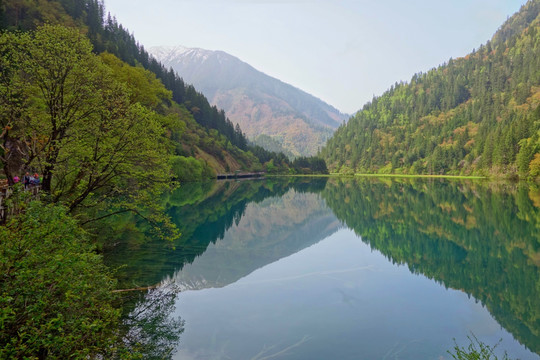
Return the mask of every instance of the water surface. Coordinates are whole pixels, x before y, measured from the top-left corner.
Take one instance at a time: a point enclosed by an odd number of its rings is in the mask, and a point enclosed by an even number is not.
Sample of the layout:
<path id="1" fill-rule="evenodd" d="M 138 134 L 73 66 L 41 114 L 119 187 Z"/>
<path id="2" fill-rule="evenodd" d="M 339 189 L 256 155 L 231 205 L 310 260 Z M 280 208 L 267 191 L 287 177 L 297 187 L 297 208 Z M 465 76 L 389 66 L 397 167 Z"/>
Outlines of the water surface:
<path id="1" fill-rule="evenodd" d="M 482 342 L 493 345 L 502 339 L 497 349 L 506 350 L 511 358 L 540 359 L 540 248 L 539 243 L 540 193 L 537 189 L 517 184 L 442 181 L 316 180 L 297 180 L 291 181 L 273 180 L 237 183 L 221 183 L 185 189 L 167 198 L 169 212 L 184 234 L 173 249 L 143 242 L 134 247 L 133 240 L 124 240 L 111 261 L 128 262 L 126 274 L 139 274 L 138 283 L 174 283 L 181 291 L 174 300 L 175 308 L 168 316 L 185 320 L 184 330 L 176 347 L 176 359 L 447 359 L 454 344 L 468 345 L 467 336 L 473 334 Z"/>

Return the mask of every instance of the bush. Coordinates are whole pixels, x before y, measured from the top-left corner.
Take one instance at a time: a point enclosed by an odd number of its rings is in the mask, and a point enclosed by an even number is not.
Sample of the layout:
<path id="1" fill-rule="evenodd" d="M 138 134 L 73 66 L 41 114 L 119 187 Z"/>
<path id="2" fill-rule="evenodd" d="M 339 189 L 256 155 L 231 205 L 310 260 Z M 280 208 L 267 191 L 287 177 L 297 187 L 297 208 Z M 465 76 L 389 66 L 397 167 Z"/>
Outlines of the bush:
<path id="1" fill-rule="evenodd" d="M 176 156 L 172 156 L 170 162 L 171 168 L 176 180 L 183 182 L 190 182 L 206 180 L 211 178 L 215 178 L 216 174 L 214 170 L 205 162 L 192 157 Z"/>
<path id="2" fill-rule="evenodd" d="M 351 168 L 345 165 L 343 165 L 340 170 L 339 173 L 340 175 L 353 176 L 354 176 L 355 172 L 354 169 Z"/>
<path id="3" fill-rule="evenodd" d="M 0 358 L 5 359 L 25 358 L 72 359 L 90 358 L 114 348 L 117 338 L 117 326 L 120 312 L 112 306 L 115 281 L 109 276 L 100 256 L 96 255 L 83 230 L 79 228 L 75 220 L 69 217 L 63 207 L 50 205 L 46 206 L 36 201 L 30 203 L 23 213 L 13 218 L 4 226 L 0 226 L 0 317 Z"/>

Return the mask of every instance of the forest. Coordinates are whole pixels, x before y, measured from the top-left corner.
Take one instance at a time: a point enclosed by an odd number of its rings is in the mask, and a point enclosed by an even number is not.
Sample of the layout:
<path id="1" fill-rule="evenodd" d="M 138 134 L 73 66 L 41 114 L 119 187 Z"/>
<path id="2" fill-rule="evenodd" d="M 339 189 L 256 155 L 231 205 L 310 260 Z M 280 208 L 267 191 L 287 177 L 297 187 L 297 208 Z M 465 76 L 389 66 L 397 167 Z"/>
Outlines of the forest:
<path id="1" fill-rule="evenodd" d="M 409 83 L 397 83 L 382 95 L 374 98 L 346 123 L 339 128 L 320 153 L 331 171 L 345 173 L 481 175 L 485 176 L 535 178 L 540 175 L 540 39 L 540 0 L 531 0 L 517 13 L 507 20 L 489 42 L 462 58 L 450 59 L 447 63 L 427 72 L 414 75 Z"/>
<path id="2" fill-rule="evenodd" d="M 259 151 L 254 150 L 254 145 L 250 145 L 240 127 L 229 120 L 224 111 L 210 105 L 207 99 L 191 85 L 185 83 L 172 69 L 168 69 L 149 55 L 142 45 L 138 43 L 131 33 L 109 15 L 105 17 L 103 1 L 98 0 L 57 0 L 48 2 L 5 1 L 0 9 L 0 29 L 11 31 L 30 31 L 45 23 L 53 23 L 76 28 L 90 40 L 93 53 L 109 59 L 115 66 L 127 69 L 131 66 L 147 72 L 148 76 L 154 77 L 170 94 L 159 101 L 154 101 L 152 109 L 159 113 L 175 112 L 184 124 L 181 131 L 175 131 L 171 135 L 175 148 L 173 152 L 176 158 L 170 160 L 175 172 L 175 179 L 181 181 L 193 181 L 216 177 L 216 173 L 233 172 L 237 170 L 248 171 L 260 171 L 264 169 L 269 156 L 274 159 L 274 165 L 270 167 L 281 173 L 302 173 L 302 169 L 295 168 L 290 161 L 281 161 L 282 157 L 278 152 L 265 154 L 266 161 L 256 158 Z M 140 86 L 140 81 L 126 82 L 132 74 L 125 71 L 121 76 L 127 88 Z M 104 54 L 113 54 L 116 60 Z"/>

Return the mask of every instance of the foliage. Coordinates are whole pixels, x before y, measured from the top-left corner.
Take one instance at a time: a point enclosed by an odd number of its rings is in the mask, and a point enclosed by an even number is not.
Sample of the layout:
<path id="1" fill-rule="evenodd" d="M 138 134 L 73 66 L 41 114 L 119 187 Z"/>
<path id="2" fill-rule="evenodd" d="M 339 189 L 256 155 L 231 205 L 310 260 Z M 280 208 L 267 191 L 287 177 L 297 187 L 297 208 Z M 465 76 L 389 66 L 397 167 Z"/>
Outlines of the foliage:
<path id="1" fill-rule="evenodd" d="M 85 29 L 85 33 L 92 43 L 96 53 L 109 52 L 128 64 L 133 66 L 140 64 L 143 68 L 152 72 L 172 93 L 172 98 L 177 104 L 182 104 L 191 112 L 197 123 L 209 129 L 216 129 L 222 134 L 234 145 L 245 151 L 247 141 L 243 133 L 232 124 L 223 111 L 211 106 L 206 98 L 191 85 L 186 85 L 178 75 L 155 60 L 148 53 L 123 26 L 110 16 L 105 18 L 104 6 L 102 0 L 61 0 L 33 2 L 27 1 L 5 0 L 0 11 L 0 28 L 11 30 L 35 30 L 37 26 L 47 23 L 61 24 L 69 27 L 76 25 Z"/>
<path id="2" fill-rule="evenodd" d="M 508 20 L 490 42 L 463 58 L 451 59 L 445 64 L 428 72 L 414 75 L 409 83 L 397 83 L 381 96 L 375 98 L 338 130 L 321 151 L 331 170 L 336 172 L 343 164 L 358 172 L 445 174 L 509 174 L 521 172 L 521 176 L 527 176 L 528 164 L 540 150 L 540 38 L 540 0 L 530 0 L 519 12 Z"/>
<path id="3" fill-rule="evenodd" d="M 299 157 L 291 161 L 282 153 L 269 152 L 260 146 L 256 145 L 254 146 L 250 146 L 250 151 L 258 158 L 260 162 L 264 164 L 266 172 L 270 174 L 328 174 L 328 170 L 326 166 L 326 162 L 322 158 L 314 156 L 308 157 Z"/>
<path id="4" fill-rule="evenodd" d="M 469 345 L 465 348 L 455 344 L 454 351 L 448 351 L 452 358 L 456 360 L 497 360 L 500 358 L 495 355 L 494 350 L 498 346 L 500 342 L 492 347 L 479 341 L 473 333 L 472 337 L 468 336 L 469 341 Z M 501 360 L 510 360 L 506 352 Z"/>
<path id="5" fill-rule="evenodd" d="M 109 53 L 105 52 L 100 54 L 101 60 L 111 69 L 114 78 L 125 85 L 129 92 L 129 99 L 130 103 L 138 103 L 148 108 L 158 110 L 164 111 L 163 107 L 170 103 L 172 97 L 172 93 L 164 87 L 160 80 L 156 79 L 156 75 L 140 66 L 131 66 Z"/>
<path id="6" fill-rule="evenodd" d="M 52 193 L 53 201 L 65 203 L 71 210 L 77 207 L 99 191 L 100 195 L 131 193 L 135 190 L 161 191 L 169 176 L 165 147 L 155 145 L 163 141 L 164 130 L 159 116 L 139 103 L 131 103 L 123 85 L 112 79 L 111 70 L 92 54 L 90 43 L 76 31 L 58 26 L 45 26 L 38 29 L 33 36 L 21 35 L 15 39 L 21 43 L 18 53 L 6 50 L 7 56 L 19 59 L 14 65 L 21 71 L 13 71 L 13 76 L 19 84 L 25 84 L 22 91 L 29 97 L 28 105 L 21 110 L 22 116 L 8 118 L 11 138 L 15 138 L 19 145 L 11 151 L 17 151 L 24 162 L 24 168 L 37 169 L 43 176 L 42 186 L 44 191 Z M 10 167 L 9 159 L 4 159 L 4 168 Z M 16 103 L 17 98 L 9 99 L 5 102 Z M 4 34 L 9 40 L 13 38 L 10 34 Z"/>
<path id="7" fill-rule="evenodd" d="M 298 173 L 305 174 L 328 174 L 328 170 L 325 162 L 322 158 L 318 157 L 299 157 L 292 161 L 292 166 Z"/>
<path id="8" fill-rule="evenodd" d="M 339 170 L 339 172 L 337 172 L 341 175 L 352 176 L 354 175 L 354 170 L 347 166 L 348 165 L 343 165 Z"/>
<path id="9" fill-rule="evenodd" d="M 174 156 L 170 160 L 172 171 L 175 179 L 183 183 L 186 182 L 200 181 L 204 179 L 208 180 L 216 177 L 216 173 L 208 164 L 201 160 L 198 160 L 192 157 Z"/>
<path id="10" fill-rule="evenodd" d="M 242 150 L 235 146 L 223 135 L 216 130 L 203 127 L 196 122 L 190 112 L 183 106 L 174 104 L 166 110 L 167 116 L 175 119 L 175 128 L 171 129 L 170 136 L 174 149 L 173 153 L 178 156 L 182 156 L 187 158 L 191 157 L 210 167 L 212 173 L 221 173 L 239 170 L 257 170 L 260 166 L 258 160 L 249 153 Z M 203 172 L 203 176 L 198 178 L 199 181 L 204 181 L 207 177 L 208 172 Z M 192 175 L 190 175 L 191 181 L 197 178 Z"/>
<path id="11" fill-rule="evenodd" d="M 0 35 L 1 56 L 9 71 L 4 71 L 4 80 L 17 84 L 20 94 L 1 91 L 3 102 L 16 111 L 9 111 L 1 120 L 6 130 L 3 134 L 5 147 L 4 155 L 1 159 L 7 177 L 30 170 L 42 174 L 42 190 L 48 194 L 47 201 L 65 204 L 72 212 L 92 208 L 94 212 L 109 206 L 111 213 L 122 211 L 147 212 L 146 216 L 164 238 L 179 236 L 166 216 L 148 200 L 171 186 L 171 175 L 167 160 L 170 147 L 165 127 L 175 128 L 169 118 L 158 114 L 135 100 L 144 101 L 168 95 L 162 85 L 144 71 L 131 70 L 132 74 L 141 73 L 138 88 L 132 85 L 131 100 L 125 84 L 114 79 L 118 72 L 130 71 L 117 65 L 112 69 L 103 63 L 100 58 L 92 53 L 89 41 L 76 30 L 58 26 L 46 25 L 29 34 L 4 34 Z M 85 211 L 82 217 L 89 221 L 90 211 Z M 106 200 L 115 198 L 113 207 Z M 107 60 L 114 63 L 110 55 Z"/>
<path id="12" fill-rule="evenodd" d="M 31 202 L 23 214 L 10 220 L 6 225 L 0 227 L 0 271 L 3 275 L 0 281 L 0 358 L 57 359 L 73 359 L 94 358 L 116 348 L 118 337 L 116 330 L 120 313 L 111 305 L 115 299 L 112 292 L 115 283 L 102 263 L 101 258 L 95 254 L 86 235 L 68 215 L 63 207 Z"/>
<path id="13" fill-rule="evenodd" d="M 288 169 L 291 167 L 290 161 L 283 153 L 279 153 L 273 152 L 267 150 L 261 146 L 257 145 L 253 145 L 249 147 L 250 152 L 265 166 L 265 171 L 270 174 L 283 173 L 288 173 Z"/>
<path id="14" fill-rule="evenodd" d="M 16 76 L 22 66 L 19 54 L 25 51 L 24 47 L 24 43 L 19 36 L 12 34 L 3 34 L 0 37 L 0 139 L 0 159 L 3 171 L 11 186 L 13 183 L 13 175 L 18 171 L 21 166 L 22 160 L 16 149 L 20 147 L 20 143 L 12 135 L 14 124 L 23 122 L 25 117 L 24 111 L 28 104 L 28 96 L 25 92 L 24 80 Z"/>
<path id="15" fill-rule="evenodd" d="M 125 65 L 108 53 L 100 57 L 93 54 L 90 42 L 76 30 L 60 26 L 46 25 L 31 33 L 0 34 L 0 60 L 2 64 L 0 99 L 3 105 L 0 120 L 3 125 L 1 158 L 5 174 L 10 177 L 24 169 L 31 169 L 43 174 L 43 200 L 64 204 L 85 223 L 116 213 L 132 211 L 149 222 L 160 239 L 178 237 L 178 231 L 154 201 L 156 196 L 171 186 L 171 175 L 167 160 L 174 149 L 169 134 L 174 131 L 181 131 L 183 122 L 166 114 L 170 94 L 152 74 L 145 70 Z M 6 203 L 14 216 L 0 230 L 4 272 L 2 283 L 2 354 L 7 358 L 92 358 L 97 356 L 129 358 L 136 355 L 133 351 L 126 352 L 118 326 L 120 313 L 111 292 L 114 282 L 87 240 L 86 235 L 66 213 L 64 208 L 35 204 L 15 203 L 15 192 Z"/>

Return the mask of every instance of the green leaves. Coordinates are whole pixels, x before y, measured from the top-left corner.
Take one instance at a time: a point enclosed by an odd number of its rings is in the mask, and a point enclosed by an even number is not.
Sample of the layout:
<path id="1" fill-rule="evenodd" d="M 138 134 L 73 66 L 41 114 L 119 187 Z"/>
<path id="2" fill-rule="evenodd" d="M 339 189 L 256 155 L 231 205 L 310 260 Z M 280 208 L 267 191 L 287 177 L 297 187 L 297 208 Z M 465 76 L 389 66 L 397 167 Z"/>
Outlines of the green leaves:
<path id="1" fill-rule="evenodd" d="M 495 348 L 499 345 L 500 341 L 496 345 L 492 347 L 480 341 L 472 333 L 472 336 L 468 336 L 469 341 L 469 345 L 465 348 L 455 344 L 454 351 L 448 351 L 452 358 L 456 360 L 498 360 L 499 358 L 495 353 Z M 505 352 L 501 360 L 511 360 Z"/>
<path id="2" fill-rule="evenodd" d="M 0 157 L 7 175 L 35 171 L 41 173 L 43 191 L 50 193 L 52 202 L 65 204 L 72 212 L 82 207 L 95 207 L 103 204 L 104 199 L 117 198 L 116 206 L 141 212 L 147 205 L 144 192 L 154 196 L 171 187 L 171 176 L 168 159 L 171 148 L 165 129 L 175 121 L 157 113 L 148 106 L 158 108 L 172 96 L 150 72 L 121 63 L 110 54 L 103 57 L 112 67 L 105 65 L 100 57 L 93 54 L 90 42 L 76 30 L 60 26 L 44 25 L 31 35 L 0 34 L 0 61 L 11 66 L 0 75 L 0 83 L 17 85 L 18 91 L 28 99 L 24 102 L 17 102 L 19 97 L 7 92 L 8 86 L 0 87 L 0 100 L 25 116 L 14 117 L 13 112 L 2 114 L 2 126 L 11 128 L 4 136 L 4 156 Z M 169 228 L 168 233 L 174 233 L 174 228 Z"/>
<path id="3" fill-rule="evenodd" d="M 0 280 L 0 358 L 36 358 L 45 356 L 51 359 L 80 358 L 91 357 L 114 345 L 117 340 L 116 327 L 120 314 L 111 304 L 114 299 L 112 291 L 115 281 L 110 277 L 99 256 L 95 254 L 86 236 L 73 219 L 66 215 L 66 208 L 32 202 L 21 216 L 13 219 L 5 226 L 0 227 L 0 271 L 3 275 Z"/>

